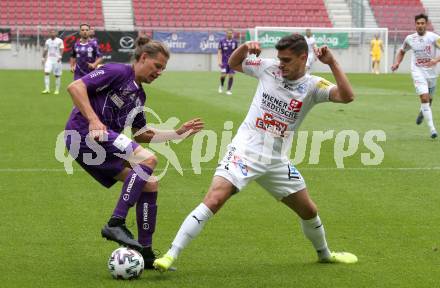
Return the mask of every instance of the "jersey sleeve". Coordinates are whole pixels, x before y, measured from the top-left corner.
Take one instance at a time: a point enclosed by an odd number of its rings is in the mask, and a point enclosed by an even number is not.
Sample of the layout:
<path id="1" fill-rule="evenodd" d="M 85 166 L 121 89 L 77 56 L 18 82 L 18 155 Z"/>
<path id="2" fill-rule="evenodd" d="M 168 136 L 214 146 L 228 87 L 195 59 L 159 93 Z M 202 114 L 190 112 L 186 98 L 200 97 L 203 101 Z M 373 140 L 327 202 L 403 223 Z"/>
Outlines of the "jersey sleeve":
<path id="1" fill-rule="evenodd" d="M 440 36 L 438 34 L 434 33 L 433 34 L 433 35 L 435 46 L 437 49 L 440 49 Z"/>
<path id="2" fill-rule="evenodd" d="M 63 40 L 59 38 L 60 39 L 59 43 L 60 41 L 59 49 L 64 49 L 64 41 Z"/>
<path id="3" fill-rule="evenodd" d="M 95 48 L 95 52 L 96 58 L 101 58 L 102 56 L 102 54 L 99 48 L 99 46 L 97 42 L 96 41 L 94 46 Z"/>
<path id="4" fill-rule="evenodd" d="M 71 58 L 77 58 L 75 46 L 76 46 L 75 43 L 72 47 Z"/>
<path id="5" fill-rule="evenodd" d="M 401 47 L 402 51 L 407 52 L 411 49 L 411 47 L 409 43 L 409 36 L 407 36 L 404 41 Z"/>
<path id="6" fill-rule="evenodd" d="M 49 40 L 46 40 L 45 42 L 44 49 L 47 50 L 49 49 Z"/>
<path id="7" fill-rule="evenodd" d="M 270 65 L 274 63 L 274 60 L 270 59 L 259 58 L 254 55 L 249 55 L 242 63 L 243 72 L 248 75 L 257 78 L 259 78 L 262 74 Z"/>
<path id="8" fill-rule="evenodd" d="M 89 95 L 91 92 L 95 93 L 107 89 L 116 83 L 123 80 L 125 75 L 123 70 L 119 69 L 115 69 L 113 66 L 111 70 L 108 65 L 104 65 L 97 69 L 82 77 L 81 80 L 83 81 L 87 88 Z"/>
<path id="9" fill-rule="evenodd" d="M 329 95 L 330 97 L 330 92 L 333 87 L 336 87 L 336 85 L 325 79 L 320 77 L 314 76 L 312 77 L 316 78 L 312 82 L 314 86 L 312 90 L 312 96 L 314 100 L 315 103 L 329 102 L 330 100 Z"/>

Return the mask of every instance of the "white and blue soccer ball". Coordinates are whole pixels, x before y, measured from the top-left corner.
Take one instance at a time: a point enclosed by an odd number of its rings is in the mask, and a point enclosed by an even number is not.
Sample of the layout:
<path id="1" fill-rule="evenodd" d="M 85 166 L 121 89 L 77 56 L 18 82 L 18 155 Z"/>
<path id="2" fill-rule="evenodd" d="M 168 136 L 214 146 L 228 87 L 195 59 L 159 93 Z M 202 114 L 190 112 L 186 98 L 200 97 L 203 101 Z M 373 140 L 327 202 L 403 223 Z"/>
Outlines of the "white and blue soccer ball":
<path id="1" fill-rule="evenodd" d="M 118 279 L 127 279 L 129 280 L 138 278 L 142 273 L 144 269 L 144 260 L 140 253 L 132 249 L 124 247 L 122 247 L 113 251 L 108 261 L 108 268 L 113 278 Z"/>

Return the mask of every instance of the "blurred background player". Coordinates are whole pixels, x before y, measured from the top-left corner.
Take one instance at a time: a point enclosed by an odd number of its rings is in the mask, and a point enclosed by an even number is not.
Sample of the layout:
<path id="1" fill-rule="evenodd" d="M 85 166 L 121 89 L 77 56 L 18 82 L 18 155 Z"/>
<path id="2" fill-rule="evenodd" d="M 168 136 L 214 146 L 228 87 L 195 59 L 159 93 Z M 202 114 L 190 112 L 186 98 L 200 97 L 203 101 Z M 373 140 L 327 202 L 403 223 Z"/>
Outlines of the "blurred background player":
<path id="1" fill-rule="evenodd" d="M 220 83 L 218 90 L 219 94 L 223 92 L 223 88 L 226 77 L 228 75 L 227 95 L 232 95 L 233 75 L 234 77 L 235 71 L 231 69 L 228 63 L 229 58 L 234 50 L 238 48 L 238 43 L 233 37 L 233 29 L 228 29 L 226 33 L 226 37 L 220 40 L 218 47 L 218 64 L 221 70 Z"/>
<path id="2" fill-rule="evenodd" d="M 142 83 L 150 84 L 163 73 L 169 58 L 169 51 L 162 43 L 141 36 L 136 42 L 135 61 L 132 65 L 113 63 L 107 64 L 70 84 L 68 90 L 75 106 L 65 127 L 66 146 L 77 162 L 96 180 L 105 187 L 109 188 L 119 181 L 124 182 L 119 199 L 111 217 L 101 232 L 103 237 L 129 247 L 139 250 L 144 258 L 146 269 L 151 269 L 155 256 L 152 249 L 152 239 L 156 223 L 158 182 L 152 174 L 157 162 L 156 156 L 137 143 L 163 142 L 175 139 L 183 139 L 203 129 L 203 123 L 198 119 L 187 122 L 178 129 L 167 131 L 147 127 L 144 110 L 146 98 Z M 136 213 L 138 233 L 138 241 L 134 240 L 132 234 L 125 225 L 125 219 L 130 208 L 136 204 Z M 134 137 L 134 141 L 121 133 L 126 126 L 131 127 Z M 88 154 L 98 157 L 93 159 L 86 158 Z M 92 160 L 102 159 L 100 164 Z"/>
<path id="3" fill-rule="evenodd" d="M 98 47 L 97 42 L 91 41 L 89 37 L 90 27 L 88 24 L 80 24 L 80 40 L 75 43 L 73 48 L 71 57 L 70 62 L 71 70 L 74 74 L 74 81 L 84 76 L 97 68 L 97 66 L 101 63 L 103 59 Z"/>
<path id="4" fill-rule="evenodd" d="M 97 38 L 95 36 L 95 32 L 94 28 L 90 28 L 89 33 L 89 41 L 90 41 L 95 45 L 98 47 L 99 47 L 99 44 Z"/>
<path id="5" fill-rule="evenodd" d="M 310 197 L 304 180 L 300 173 L 290 162 L 288 156 L 295 132 L 309 111 L 315 104 L 326 102 L 348 103 L 354 99 L 352 88 L 345 74 L 329 49 L 325 46 L 318 48 L 316 52 L 319 60 L 330 68 L 337 84 L 337 86 L 320 77 L 308 74 L 305 66 L 308 56 L 308 46 L 303 35 L 293 34 L 281 38 L 275 47 L 278 51 L 277 60 L 251 57 L 247 54 L 261 54 L 259 42 L 250 41 L 243 44 L 233 53 L 229 60 L 231 68 L 258 79 L 259 83 L 247 115 L 228 148 L 225 156 L 217 168 L 210 187 L 203 201 L 189 214 L 182 224 L 168 252 L 162 257 L 156 260 L 153 265 L 162 272 L 168 270 L 181 252 L 201 231 L 206 223 L 217 213 L 230 197 L 245 187 L 254 180 L 276 199 L 284 204 L 299 216 L 304 234 L 311 242 L 317 254 L 319 262 L 330 263 L 357 263 L 357 256 L 346 252 L 331 252 L 327 244 L 323 225 L 318 214 L 317 207 Z"/>
<path id="6" fill-rule="evenodd" d="M 316 41 L 313 35 L 312 34 L 310 29 L 306 29 L 306 33 L 305 37 L 308 47 L 308 56 L 306 66 L 307 70 L 310 70 L 312 65 L 315 61 L 316 60 L 314 50 L 317 48 Z"/>
<path id="7" fill-rule="evenodd" d="M 440 36 L 432 32 L 426 31 L 426 27 L 428 23 L 428 15 L 420 14 L 415 16 L 416 33 L 411 34 L 406 37 L 396 56 L 395 62 L 390 69 L 396 71 L 403 59 L 406 52 L 412 49 L 411 66 L 411 73 L 416 92 L 420 96 L 421 105 L 420 112 L 416 119 L 416 124 L 420 125 L 425 118 L 431 134 L 431 138 L 435 139 L 438 135 L 434 125 L 431 106 L 433 97 L 435 93 L 437 78 L 436 64 L 440 61 L 440 57 L 435 58 L 436 52 L 436 48 L 440 48 Z"/>
<path id="8" fill-rule="evenodd" d="M 372 63 L 372 72 L 376 74 L 380 74 L 380 67 L 381 53 L 383 50 L 383 44 L 381 39 L 379 39 L 379 35 L 375 33 L 375 38 L 371 40 L 370 45 L 370 52 Z"/>
<path id="9" fill-rule="evenodd" d="M 46 40 L 43 52 L 42 61 L 44 66 L 44 70 L 45 76 L 44 77 L 45 89 L 41 92 L 44 94 L 50 93 L 50 72 L 55 76 L 55 89 L 54 93 L 55 95 L 59 94 L 60 86 L 61 84 L 62 66 L 61 60 L 62 58 L 64 47 L 63 40 L 57 37 L 57 31 L 51 29 L 50 34 L 50 38 Z"/>

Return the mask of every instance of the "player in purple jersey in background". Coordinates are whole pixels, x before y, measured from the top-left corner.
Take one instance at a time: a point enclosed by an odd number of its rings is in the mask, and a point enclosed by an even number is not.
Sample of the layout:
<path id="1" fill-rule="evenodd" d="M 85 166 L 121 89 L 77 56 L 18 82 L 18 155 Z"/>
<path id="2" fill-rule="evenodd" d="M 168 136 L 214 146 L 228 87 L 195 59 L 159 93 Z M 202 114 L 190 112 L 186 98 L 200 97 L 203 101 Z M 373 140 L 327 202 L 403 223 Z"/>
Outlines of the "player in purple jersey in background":
<path id="1" fill-rule="evenodd" d="M 228 83 L 227 90 L 226 94 L 231 96 L 232 92 L 231 90 L 233 82 L 233 76 L 235 72 L 233 69 L 231 69 L 228 63 L 229 58 L 233 52 L 238 46 L 238 42 L 233 38 L 233 33 L 232 29 L 228 29 L 226 34 L 226 38 L 224 38 L 219 42 L 218 49 L 218 64 L 221 70 L 220 85 L 217 92 L 221 93 L 223 92 L 223 88 L 226 77 L 228 74 Z"/>
<path id="2" fill-rule="evenodd" d="M 89 41 L 90 41 L 99 48 L 99 44 L 97 38 L 95 36 L 95 32 L 94 28 L 90 28 L 89 33 Z"/>
<path id="3" fill-rule="evenodd" d="M 96 69 L 99 64 L 102 63 L 102 56 L 99 50 L 98 45 L 96 41 L 90 41 L 89 34 L 90 30 L 90 26 L 87 24 L 80 24 L 80 35 L 81 39 L 75 43 L 72 49 L 72 53 L 70 61 L 71 70 L 74 74 L 74 80 L 76 80 Z"/>
<path id="4" fill-rule="evenodd" d="M 135 60 L 132 65 L 113 63 L 107 64 L 68 85 L 68 90 L 75 106 L 65 127 L 65 141 L 69 152 L 82 167 L 97 181 L 108 188 L 118 181 L 123 182 L 122 191 L 110 219 L 101 232 L 103 237 L 140 251 L 144 258 L 146 269 L 151 269 L 155 256 L 152 249 L 152 238 L 156 223 L 158 182 L 152 174 L 157 162 L 156 156 L 137 143 L 163 142 L 175 139 L 183 139 L 203 129 L 203 122 L 199 119 L 194 119 L 185 123 L 176 130 L 158 130 L 146 126 L 146 120 L 143 108 L 147 97 L 141 83 L 151 83 L 163 73 L 169 58 L 169 50 L 161 43 L 144 36 L 137 39 L 134 55 Z M 125 227 L 125 219 L 130 208 L 136 204 L 138 241 L 134 240 L 132 233 Z M 134 141 L 120 132 L 126 127 L 131 127 Z"/>

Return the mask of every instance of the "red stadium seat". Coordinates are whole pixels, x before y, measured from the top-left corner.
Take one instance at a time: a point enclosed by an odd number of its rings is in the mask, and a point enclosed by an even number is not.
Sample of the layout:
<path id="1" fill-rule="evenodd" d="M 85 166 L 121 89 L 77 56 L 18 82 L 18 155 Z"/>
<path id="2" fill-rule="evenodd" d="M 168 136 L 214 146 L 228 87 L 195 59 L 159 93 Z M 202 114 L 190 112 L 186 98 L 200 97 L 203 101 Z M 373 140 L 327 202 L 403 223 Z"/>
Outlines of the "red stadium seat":
<path id="1" fill-rule="evenodd" d="M 91 1 L 87 0 L 73 1 L 45 0 L 43 5 L 42 1 L 24 0 L 17 1 L 5 0 L 0 0 L 0 14 L 5 15 L 4 11 L 11 11 L 7 13 L 6 12 L 8 25 L 36 25 L 47 26 L 78 25 L 79 20 L 84 18 L 84 10 L 90 11 L 87 16 L 87 20 L 91 20 L 96 24 L 93 26 L 104 26 L 104 22 L 102 16 L 102 6 L 101 1 Z M 70 15 L 75 21 L 69 20 Z"/>
<path id="2" fill-rule="evenodd" d="M 215 27 L 222 28 L 229 27 L 246 28 L 256 26 L 293 26 L 286 22 L 294 16 L 295 22 L 295 26 L 327 26 L 331 27 L 331 22 L 326 11 L 324 0 L 244 0 L 240 1 L 232 0 L 217 1 L 203 0 L 196 0 L 178 1 L 164 0 L 160 1 L 154 0 L 133 0 L 134 19 L 136 25 L 142 26 L 145 21 L 140 15 L 144 13 L 147 15 L 152 14 L 163 15 L 167 15 L 166 19 L 174 19 L 176 20 L 151 22 L 151 26 L 162 27 L 184 26 L 185 27 Z M 151 14 L 153 7 L 158 7 L 159 9 Z M 310 17 L 305 15 L 316 16 L 320 17 Z M 301 5 L 301 9 L 297 8 Z M 305 5 L 307 8 L 305 13 Z"/>
<path id="3" fill-rule="evenodd" d="M 407 30 L 414 30 L 414 15 L 425 12 L 423 5 L 420 0 L 370 0 L 370 4 L 374 15 L 379 26 L 382 27 L 387 27 L 390 31 Z M 432 25 L 430 22 L 428 25 L 428 30 L 432 30 Z M 400 33 L 398 37 L 401 37 Z"/>

